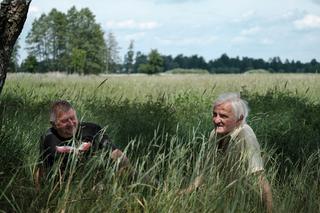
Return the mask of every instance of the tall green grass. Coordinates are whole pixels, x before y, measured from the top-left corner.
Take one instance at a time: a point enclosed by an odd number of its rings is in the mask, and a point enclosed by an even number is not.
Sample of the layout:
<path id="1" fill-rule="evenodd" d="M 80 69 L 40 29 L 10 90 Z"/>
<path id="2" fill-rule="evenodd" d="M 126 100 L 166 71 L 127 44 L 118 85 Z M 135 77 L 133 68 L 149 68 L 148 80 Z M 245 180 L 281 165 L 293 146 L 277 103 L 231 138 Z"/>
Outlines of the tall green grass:
<path id="1" fill-rule="evenodd" d="M 316 212 L 320 209 L 319 195 L 320 155 L 319 150 L 320 132 L 319 117 L 318 75 L 223 75 L 143 76 L 80 76 L 24 75 L 9 75 L 3 92 L 0 97 L 0 145 L 1 149 L 0 162 L 0 210 L 7 212 L 37 212 L 41 211 L 58 212 L 142 212 L 262 212 L 263 208 L 257 188 L 252 186 L 250 178 L 240 178 L 234 182 L 227 181 L 228 173 L 219 173 L 219 162 L 215 160 L 212 145 L 208 141 L 208 135 L 212 128 L 211 119 L 211 103 L 220 92 L 239 91 L 248 100 L 251 111 L 248 122 L 254 129 L 263 148 L 263 155 L 266 165 L 266 175 L 272 187 L 276 212 Z M 49 175 L 40 192 L 36 192 L 33 182 L 33 174 L 38 159 L 39 137 L 49 126 L 48 117 L 48 109 L 52 100 L 61 98 L 70 100 L 78 111 L 79 119 L 98 123 L 106 128 L 114 142 L 123 149 L 131 160 L 133 174 L 119 176 L 117 163 L 108 160 L 109 152 L 97 154 L 85 163 L 76 159 L 71 160 L 68 174 L 60 184 L 53 176 Z M 204 185 L 192 193 L 179 196 L 178 191 L 188 186 L 198 174 L 204 174 Z"/>

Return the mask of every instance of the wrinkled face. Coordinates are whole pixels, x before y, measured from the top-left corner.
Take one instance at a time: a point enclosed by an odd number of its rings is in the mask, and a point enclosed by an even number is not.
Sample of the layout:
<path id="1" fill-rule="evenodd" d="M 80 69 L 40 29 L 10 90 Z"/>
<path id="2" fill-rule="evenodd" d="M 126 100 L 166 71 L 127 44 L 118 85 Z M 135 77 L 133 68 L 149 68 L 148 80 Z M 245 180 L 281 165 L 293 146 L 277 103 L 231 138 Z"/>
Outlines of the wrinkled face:
<path id="1" fill-rule="evenodd" d="M 224 103 L 223 103 L 214 107 L 213 110 L 213 116 L 212 118 L 214 126 L 215 124 L 216 133 L 224 135 L 227 134 L 232 131 L 241 124 L 241 120 L 243 119 L 237 119 L 234 114 L 231 103 L 230 102 L 226 102 Z"/>
<path id="2" fill-rule="evenodd" d="M 66 112 L 60 111 L 59 111 L 56 116 L 56 120 L 54 124 L 54 127 L 57 131 L 60 136 L 64 138 L 69 138 L 73 136 L 76 132 L 78 124 L 78 121 L 75 110 L 73 108 Z"/>

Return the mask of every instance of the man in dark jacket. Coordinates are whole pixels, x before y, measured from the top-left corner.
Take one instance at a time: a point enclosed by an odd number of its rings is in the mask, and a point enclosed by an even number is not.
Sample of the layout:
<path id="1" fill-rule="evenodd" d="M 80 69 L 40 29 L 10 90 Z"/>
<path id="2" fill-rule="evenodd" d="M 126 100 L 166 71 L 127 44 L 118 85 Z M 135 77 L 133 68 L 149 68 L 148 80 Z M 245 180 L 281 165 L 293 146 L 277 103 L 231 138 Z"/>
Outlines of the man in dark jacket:
<path id="1" fill-rule="evenodd" d="M 53 102 L 50 114 L 50 122 L 52 127 L 47 130 L 40 140 L 40 165 L 36 172 L 35 177 L 36 188 L 40 189 L 40 180 L 44 175 L 48 173 L 56 161 L 60 159 L 59 169 L 63 172 L 71 155 L 83 156 L 87 157 L 99 149 L 111 150 L 111 159 L 116 160 L 120 159 L 120 167 L 126 167 L 130 164 L 127 158 L 122 152 L 122 151 L 112 144 L 102 128 L 98 125 L 93 123 L 79 122 L 75 110 L 70 103 L 64 100 L 60 100 Z"/>

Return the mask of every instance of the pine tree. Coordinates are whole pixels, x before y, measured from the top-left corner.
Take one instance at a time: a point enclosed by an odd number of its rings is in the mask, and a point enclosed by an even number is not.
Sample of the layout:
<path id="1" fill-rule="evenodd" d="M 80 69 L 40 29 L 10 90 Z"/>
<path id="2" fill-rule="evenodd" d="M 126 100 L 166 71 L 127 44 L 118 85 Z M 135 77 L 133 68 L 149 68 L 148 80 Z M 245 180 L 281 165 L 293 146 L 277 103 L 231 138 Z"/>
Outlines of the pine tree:
<path id="1" fill-rule="evenodd" d="M 124 64 L 125 72 L 127 73 L 131 73 L 133 72 L 134 58 L 134 42 L 135 41 L 131 40 L 128 48 L 128 51 L 125 56 L 124 60 Z"/>
<path id="2" fill-rule="evenodd" d="M 111 32 L 109 32 L 107 37 L 106 44 L 106 49 L 107 51 L 106 56 L 106 60 L 107 72 L 112 73 L 120 72 L 119 71 L 119 65 L 121 62 L 119 55 L 119 53 L 120 49 L 117 41 L 115 35 Z"/>

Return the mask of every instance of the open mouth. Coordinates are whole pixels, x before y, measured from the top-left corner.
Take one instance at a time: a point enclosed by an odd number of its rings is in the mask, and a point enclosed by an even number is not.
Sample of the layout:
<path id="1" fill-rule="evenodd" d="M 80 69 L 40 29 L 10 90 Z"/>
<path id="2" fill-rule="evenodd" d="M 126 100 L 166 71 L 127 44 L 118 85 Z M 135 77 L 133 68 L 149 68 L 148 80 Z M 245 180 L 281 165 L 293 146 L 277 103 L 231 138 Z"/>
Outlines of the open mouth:
<path id="1" fill-rule="evenodd" d="M 216 128 L 222 127 L 225 126 L 221 123 L 217 123 L 219 124 L 215 124 Z"/>

